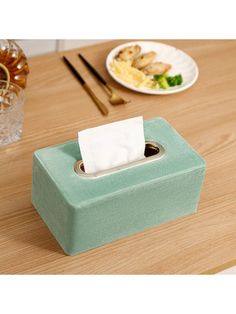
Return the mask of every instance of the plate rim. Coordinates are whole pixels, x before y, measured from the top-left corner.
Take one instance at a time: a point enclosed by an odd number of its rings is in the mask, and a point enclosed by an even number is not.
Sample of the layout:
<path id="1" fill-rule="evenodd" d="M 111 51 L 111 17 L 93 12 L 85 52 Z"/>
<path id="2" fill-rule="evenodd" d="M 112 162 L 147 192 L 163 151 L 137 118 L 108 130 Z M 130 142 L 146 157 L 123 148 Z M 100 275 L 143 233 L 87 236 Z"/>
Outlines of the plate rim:
<path id="1" fill-rule="evenodd" d="M 195 60 L 188 54 L 184 51 L 174 46 L 170 45 L 157 41 L 132 41 L 130 42 L 124 43 L 117 46 L 111 49 L 106 58 L 106 69 L 109 74 L 116 82 L 125 87 L 129 89 L 140 93 L 154 95 L 168 95 L 181 92 L 191 87 L 197 80 L 199 76 L 199 69 L 197 64 Z M 188 84 L 177 89 L 169 90 L 161 90 L 143 89 L 133 86 L 130 84 L 125 82 L 119 78 L 114 74 L 110 68 L 110 65 L 109 60 L 111 59 L 111 55 L 113 54 L 115 50 L 122 49 L 131 45 L 140 44 L 144 44 L 142 43 L 156 44 L 160 44 L 169 47 L 178 51 L 182 51 L 180 52 L 184 54 L 190 59 L 194 66 L 195 71 L 195 75 L 192 81 Z"/>

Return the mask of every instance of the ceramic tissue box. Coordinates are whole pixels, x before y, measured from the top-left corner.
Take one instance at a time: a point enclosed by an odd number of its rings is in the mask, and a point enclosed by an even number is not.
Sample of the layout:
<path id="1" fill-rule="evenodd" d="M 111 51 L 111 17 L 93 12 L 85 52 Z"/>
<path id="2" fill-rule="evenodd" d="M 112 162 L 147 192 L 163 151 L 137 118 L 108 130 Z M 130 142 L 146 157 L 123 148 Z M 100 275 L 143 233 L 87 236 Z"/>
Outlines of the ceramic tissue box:
<path id="1" fill-rule="evenodd" d="M 145 158 L 132 164 L 105 171 L 103 173 L 86 175 L 83 168 L 78 142 L 74 141 L 38 150 L 34 153 L 33 162 L 33 176 L 32 199 L 33 205 L 63 249 L 67 254 L 71 255 L 91 249 L 143 230 L 195 212 L 197 207 L 205 171 L 205 162 L 177 132 L 162 117 L 143 122 L 146 142 Z"/>

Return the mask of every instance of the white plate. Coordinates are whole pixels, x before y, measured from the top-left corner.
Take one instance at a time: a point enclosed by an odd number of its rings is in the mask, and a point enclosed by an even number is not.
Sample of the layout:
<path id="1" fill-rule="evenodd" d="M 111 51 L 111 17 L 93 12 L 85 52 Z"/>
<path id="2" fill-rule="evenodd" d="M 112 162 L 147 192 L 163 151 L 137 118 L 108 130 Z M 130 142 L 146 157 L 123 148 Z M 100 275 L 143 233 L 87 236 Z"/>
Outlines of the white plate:
<path id="1" fill-rule="evenodd" d="M 122 85 L 132 90 L 139 92 L 148 94 L 163 95 L 176 93 L 185 90 L 193 85 L 196 81 L 198 77 L 199 71 L 196 62 L 188 55 L 184 52 L 172 46 L 156 42 L 140 41 L 135 41 L 120 45 L 113 49 L 108 55 L 106 61 L 106 66 L 107 70 L 113 79 Z M 121 49 L 134 45 L 139 45 L 141 48 L 141 52 L 144 53 L 151 51 L 155 51 L 157 54 L 156 60 L 162 62 L 171 64 L 172 66 L 171 70 L 168 73 L 171 75 L 182 74 L 183 79 L 183 83 L 179 86 L 171 87 L 167 90 L 160 89 L 140 88 L 134 86 L 118 78 L 115 74 L 111 69 L 111 63 Z"/>

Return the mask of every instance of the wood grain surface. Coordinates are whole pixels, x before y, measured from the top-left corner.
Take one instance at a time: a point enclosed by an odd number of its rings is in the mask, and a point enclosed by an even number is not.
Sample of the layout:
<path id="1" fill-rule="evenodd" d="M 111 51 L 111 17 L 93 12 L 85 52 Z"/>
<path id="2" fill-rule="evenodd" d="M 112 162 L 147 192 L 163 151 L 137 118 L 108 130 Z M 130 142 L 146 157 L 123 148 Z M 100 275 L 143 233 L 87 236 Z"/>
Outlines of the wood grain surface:
<path id="1" fill-rule="evenodd" d="M 200 71 L 199 79 L 193 87 L 181 93 L 167 96 L 154 96 L 135 93 L 118 85 L 110 78 L 105 69 L 105 58 L 109 51 L 124 41 L 113 41 L 64 53 L 83 75 L 96 93 L 105 103 L 111 113 L 106 117 L 102 116 L 87 94 L 70 73 L 61 60 L 61 54 L 54 54 L 33 58 L 29 61 L 30 73 L 26 94 L 24 131 L 22 141 L 0 148 L 0 274 L 192 274 L 205 273 L 209 270 L 236 259 L 236 70 L 236 41 L 204 41 L 168 40 L 163 42 L 176 46 L 191 55 L 197 61 Z M 187 217 L 162 225 L 73 257 L 65 255 L 31 204 L 32 154 L 37 149 L 76 138 L 78 130 L 143 114 L 144 119 L 160 116 L 168 120 L 205 159 L 207 163 L 207 170 L 198 212 Z M 78 51 L 82 53 L 130 103 L 126 105 L 113 107 L 109 103 L 106 93 L 77 57 Z"/>

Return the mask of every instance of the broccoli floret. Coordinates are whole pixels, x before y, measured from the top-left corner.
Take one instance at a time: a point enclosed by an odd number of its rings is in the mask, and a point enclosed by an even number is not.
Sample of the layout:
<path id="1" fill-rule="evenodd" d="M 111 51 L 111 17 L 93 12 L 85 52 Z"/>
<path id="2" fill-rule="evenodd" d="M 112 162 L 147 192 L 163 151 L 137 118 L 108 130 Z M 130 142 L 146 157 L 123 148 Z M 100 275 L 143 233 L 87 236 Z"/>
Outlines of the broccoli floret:
<path id="1" fill-rule="evenodd" d="M 181 85 L 183 82 L 183 78 L 181 74 L 179 74 L 174 76 L 170 76 L 166 73 L 164 74 L 157 74 L 153 76 L 153 80 L 158 82 L 161 88 L 166 89 L 170 87 L 177 86 L 177 85 Z"/>
<path id="2" fill-rule="evenodd" d="M 173 76 L 171 76 L 167 77 L 167 79 L 169 86 L 174 86 L 181 85 L 183 81 L 182 75 L 180 73 L 179 75 Z"/>
<path id="3" fill-rule="evenodd" d="M 168 89 L 169 87 L 178 86 L 176 85 L 181 85 L 183 81 L 182 75 L 180 74 L 173 76 L 168 76 L 168 74 L 162 74 L 158 75 L 155 75 L 153 76 L 153 80 L 158 82 L 159 86 L 164 89 Z"/>
<path id="4" fill-rule="evenodd" d="M 154 81 L 157 81 L 160 87 L 164 89 L 168 89 L 169 87 L 168 81 L 167 80 L 167 76 L 168 78 L 167 74 L 163 74 L 159 75 L 154 75 L 153 77 Z"/>
<path id="5" fill-rule="evenodd" d="M 181 85 L 183 83 L 183 79 L 181 74 L 180 74 L 176 76 L 177 84 L 177 85 Z"/>
<path id="6" fill-rule="evenodd" d="M 157 74 L 153 76 L 153 79 L 157 81 L 159 81 L 159 79 L 164 78 L 162 77 L 166 78 L 169 76 L 166 74 L 161 74 L 159 75 Z"/>
<path id="7" fill-rule="evenodd" d="M 166 77 L 163 76 L 159 78 L 158 81 L 159 86 L 164 89 L 168 89 L 170 86 L 169 85 Z"/>

